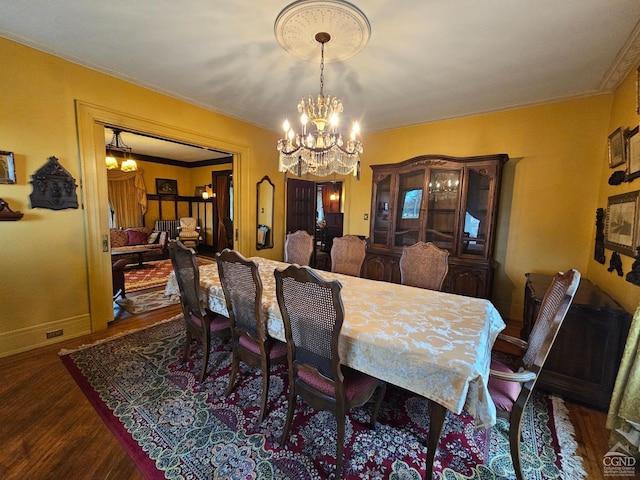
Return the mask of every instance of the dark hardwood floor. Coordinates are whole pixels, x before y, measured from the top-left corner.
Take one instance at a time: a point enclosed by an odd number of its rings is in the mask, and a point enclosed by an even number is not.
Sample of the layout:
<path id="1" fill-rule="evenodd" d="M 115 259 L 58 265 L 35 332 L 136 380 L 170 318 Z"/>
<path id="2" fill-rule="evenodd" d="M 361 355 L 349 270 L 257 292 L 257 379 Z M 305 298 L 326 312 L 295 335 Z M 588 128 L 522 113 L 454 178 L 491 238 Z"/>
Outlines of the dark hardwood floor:
<path id="1" fill-rule="evenodd" d="M 89 479 L 144 480 L 143 476 L 91 406 L 56 354 L 63 348 L 70 349 L 127 331 L 145 327 L 180 313 L 179 304 L 136 316 L 124 315 L 111 323 L 107 330 L 54 344 L 0 359 L 0 403 L 1 407 L 0 428 L 0 480 L 62 480 Z M 590 479 L 603 478 L 602 457 L 608 450 L 608 432 L 605 428 L 606 414 L 568 402 L 571 420 L 575 427 L 579 453 L 584 459 L 585 468 Z"/>

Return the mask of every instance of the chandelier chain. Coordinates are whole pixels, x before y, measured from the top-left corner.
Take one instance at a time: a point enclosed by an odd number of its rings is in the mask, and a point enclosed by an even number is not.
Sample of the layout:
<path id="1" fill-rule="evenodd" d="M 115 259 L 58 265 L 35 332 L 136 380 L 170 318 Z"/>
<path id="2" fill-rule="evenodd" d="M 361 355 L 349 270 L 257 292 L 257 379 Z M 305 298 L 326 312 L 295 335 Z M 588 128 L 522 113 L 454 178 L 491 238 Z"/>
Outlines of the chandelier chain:
<path id="1" fill-rule="evenodd" d="M 320 96 L 324 96 L 323 92 L 324 82 L 324 52 L 325 42 L 321 42 L 321 54 L 320 75 Z"/>

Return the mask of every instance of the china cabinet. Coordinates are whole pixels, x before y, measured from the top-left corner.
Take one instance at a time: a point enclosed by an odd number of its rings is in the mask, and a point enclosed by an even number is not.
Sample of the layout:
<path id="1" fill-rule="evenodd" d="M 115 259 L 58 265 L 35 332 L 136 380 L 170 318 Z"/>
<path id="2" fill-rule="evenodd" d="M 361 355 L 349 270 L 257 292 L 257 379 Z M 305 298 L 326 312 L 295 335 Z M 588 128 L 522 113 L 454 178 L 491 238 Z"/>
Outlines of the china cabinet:
<path id="1" fill-rule="evenodd" d="M 484 298 L 490 298 L 494 269 L 493 248 L 502 168 L 509 157 L 505 154 L 469 157 L 454 157 L 439 155 L 424 155 L 393 164 L 373 165 L 373 177 L 370 231 L 370 242 L 363 272 L 367 278 L 400 283 L 399 261 L 403 248 L 419 241 L 430 242 L 449 251 L 449 271 L 443 286 L 443 291 Z"/>

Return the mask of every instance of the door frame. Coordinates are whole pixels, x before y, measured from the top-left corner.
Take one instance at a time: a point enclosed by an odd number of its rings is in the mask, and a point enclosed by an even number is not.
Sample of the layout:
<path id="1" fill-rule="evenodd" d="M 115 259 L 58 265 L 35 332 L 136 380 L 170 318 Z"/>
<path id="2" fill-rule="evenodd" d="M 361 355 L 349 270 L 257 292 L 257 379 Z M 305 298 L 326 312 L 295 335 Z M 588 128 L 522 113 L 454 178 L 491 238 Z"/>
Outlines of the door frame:
<path id="1" fill-rule="evenodd" d="M 81 189 L 85 224 L 85 253 L 87 268 L 87 277 L 90 324 L 91 332 L 106 329 L 108 322 L 113 321 L 113 311 L 111 258 L 109 244 L 109 227 L 108 214 L 107 171 L 104 167 L 105 146 L 104 139 L 104 125 L 116 126 L 130 131 L 149 134 L 166 139 L 230 152 L 233 156 L 233 167 L 234 175 L 238 180 L 234 186 L 234 217 L 237 221 L 236 230 L 243 231 L 237 227 L 243 224 L 242 218 L 250 218 L 249 202 L 242 202 L 242 186 L 249 183 L 249 169 L 247 163 L 249 156 L 249 146 L 213 137 L 201 132 L 192 131 L 173 125 L 165 124 L 128 113 L 76 100 L 76 119 L 77 123 Z M 245 244 L 250 245 L 249 239 L 245 239 L 245 234 L 238 237 L 238 248 Z"/>

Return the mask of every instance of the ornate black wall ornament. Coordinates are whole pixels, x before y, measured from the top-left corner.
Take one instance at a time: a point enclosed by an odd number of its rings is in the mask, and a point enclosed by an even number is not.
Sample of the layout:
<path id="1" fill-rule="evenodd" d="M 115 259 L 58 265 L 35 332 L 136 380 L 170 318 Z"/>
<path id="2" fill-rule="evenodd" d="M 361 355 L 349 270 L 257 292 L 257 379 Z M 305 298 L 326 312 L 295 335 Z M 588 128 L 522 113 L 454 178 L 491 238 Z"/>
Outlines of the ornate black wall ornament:
<path id="1" fill-rule="evenodd" d="M 595 242 L 594 259 L 601 264 L 605 264 L 606 259 L 605 255 L 604 238 L 604 208 L 598 208 L 596 211 L 596 233 Z"/>
<path id="2" fill-rule="evenodd" d="M 626 175 L 625 171 L 621 170 L 612 173 L 608 181 L 609 185 L 619 185 L 626 180 Z"/>
<path id="3" fill-rule="evenodd" d="M 67 170 L 59 164 L 58 159 L 53 156 L 49 158 L 47 163 L 32 175 L 31 183 L 33 187 L 33 191 L 30 195 L 31 203 L 31 208 L 47 208 L 55 210 L 60 210 L 70 208 L 78 209 L 78 203 L 76 191 L 77 187 L 75 180 Z"/>
<path id="4" fill-rule="evenodd" d="M 636 247 L 637 254 L 631 268 L 631 270 L 626 276 L 626 280 L 631 283 L 640 286 L 640 247 Z"/>
<path id="5" fill-rule="evenodd" d="M 612 252 L 611 258 L 610 261 L 610 265 L 608 269 L 609 273 L 616 269 L 618 276 L 623 276 L 622 263 L 620 256 L 617 252 Z"/>

